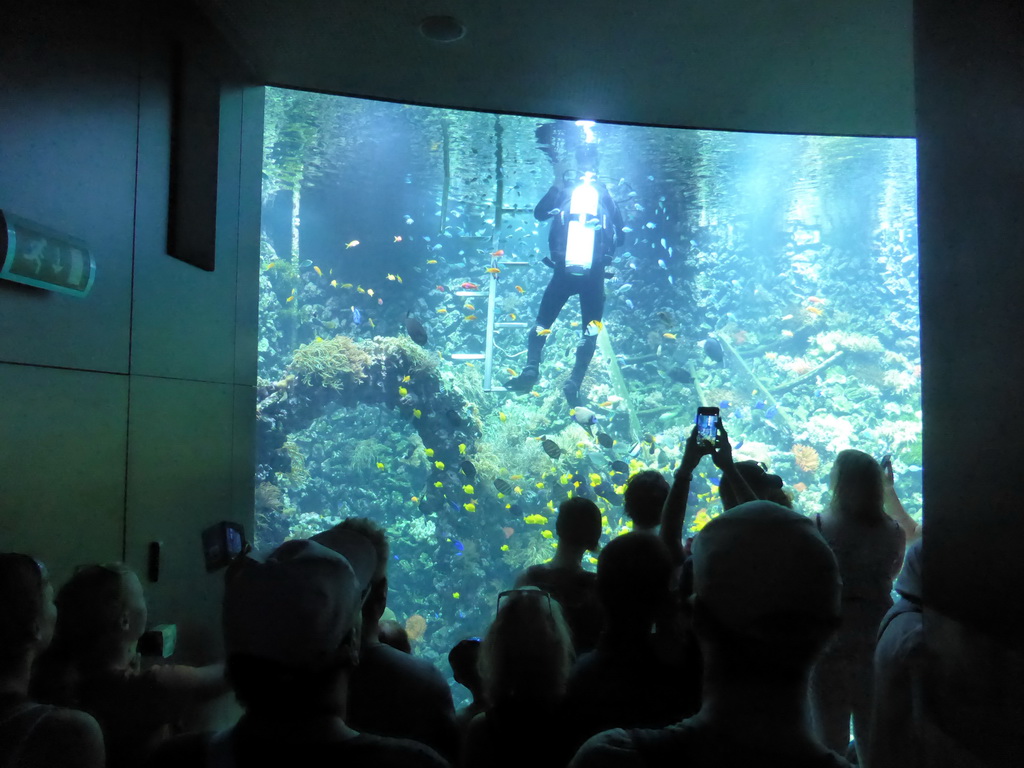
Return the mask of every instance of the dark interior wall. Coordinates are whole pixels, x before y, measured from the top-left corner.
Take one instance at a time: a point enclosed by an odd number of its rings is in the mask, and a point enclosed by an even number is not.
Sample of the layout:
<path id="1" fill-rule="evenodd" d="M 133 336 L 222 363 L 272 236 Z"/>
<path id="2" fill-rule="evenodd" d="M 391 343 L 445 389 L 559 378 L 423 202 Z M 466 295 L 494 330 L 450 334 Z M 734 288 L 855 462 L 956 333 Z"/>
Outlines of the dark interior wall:
<path id="1" fill-rule="evenodd" d="M 252 450 L 262 117 L 262 89 L 251 86 L 245 69 L 189 3 L 112 0 L 89 4 L 48 0 L 20 7 L 0 28 L 0 208 L 86 240 L 97 260 L 97 277 L 92 293 L 83 299 L 0 282 L 0 551 L 26 551 L 46 562 L 57 585 L 80 563 L 123 559 L 144 576 L 152 623 L 178 622 L 180 658 L 199 659 L 216 654 L 220 578 L 204 571 L 198 532 L 221 518 L 252 524 Z M 206 272 L 167 256 L 173 53 L 176 40 L 186 40 L 185 52 L 222 84 L 217 169 L 215 271 Z M 162 541 L 162 572 L 156 584 L 145 580 L 148 543 Z"/>
<path id="2" fill-rule="evenodd" d="M 1017 643 L 1024 615 L 1024 561 L 1019 548 L 1024 536 L 1024 517 L 1021 513 L 1019 442 L 1024 426 L 1021 392 L 1024 368 L 1019 342 L 1024 312 L 1019 290 L 1024 283 L 1024 228 L 1020 225 L 1024 203 L 1024 63 L 1019 42 L 1024 38 L 1024 5 L 1000 0 L 949 3 L 938 0 L 920 0 L 916 7 L 916 57 L 919 177 L 919 198 L 926 520 L 925 561 L 928 603 L 955 618 Z"/>

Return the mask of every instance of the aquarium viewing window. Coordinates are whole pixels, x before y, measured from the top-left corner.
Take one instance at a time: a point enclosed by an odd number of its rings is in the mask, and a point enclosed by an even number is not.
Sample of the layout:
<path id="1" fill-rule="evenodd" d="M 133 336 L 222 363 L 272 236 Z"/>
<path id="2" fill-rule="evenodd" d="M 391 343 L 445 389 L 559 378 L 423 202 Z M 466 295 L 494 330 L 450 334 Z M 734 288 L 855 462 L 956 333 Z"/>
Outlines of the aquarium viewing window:
<path id="1" fill-rule="evenodd" d="M 751 134 L 573 122 L 422 107 L 276 89 L 267 89 L 259 313 L 257 543 L 263 547 L 314 534 L 350 516 L 371 517 L 387 530 L 391 545 L 389 609 L 408 630 L 416 654 L 441 664 L 456 641 L 485 632 L 497 597 L 525 567 L 552 557 L 557 504 L 572 494 L 593 498 L 602 510 L 605 541 L 631 528 L 622 508 L 622 485 L 636 471 L 653 468 L 671 477 L 698 406 L 718 406 L 739 458 L 760 461 L 783 478 L 797 509 L 811 515 L 829 504 L 829 470 L 838 452 L 849 447 L 892 459 L 907 512 L 920 521 L 922 464 L 915 145 L 914 140 Z M 609 263 L 579 266 L 607 272 L 587 284 L 590 318 L 604 296 L 600 322 L 584 324 L 578 297 L 571 296 L 554 323 L 536 324 L 542 296 L 553 277 L 547 223 L 534 216 L 569 217 L 578 236 L 601 242 L 615 226 L 622 238 Z M 719 512 L 718 473 L 706 458 L 694 478 L 686 523 L 691 535 Z M 578 184 L 589 170 L 595 190 L 549 210 L 535 210 L 554 183 Z M 537 381 L 522 378 L 529 339 L 540 332 L 545 343 Z M 572 410 L 569 403 L 579 348 L 595 349 Z M 510 379 L 529 384 L 520 393 L 503 388 Z"/>

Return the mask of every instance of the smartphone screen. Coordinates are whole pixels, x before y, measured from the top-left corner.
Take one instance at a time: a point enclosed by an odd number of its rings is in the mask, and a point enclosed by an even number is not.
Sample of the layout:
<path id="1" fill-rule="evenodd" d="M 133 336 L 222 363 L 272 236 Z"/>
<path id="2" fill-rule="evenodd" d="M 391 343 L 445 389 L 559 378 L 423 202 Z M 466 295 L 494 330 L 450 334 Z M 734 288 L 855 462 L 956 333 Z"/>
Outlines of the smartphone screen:
<path id="1" fill-rule="evenodd" d="M 719 410 L 717 407 L 700 407 L 697 412 L 696 423 L 698 434 L 698 439 L 703 443 L 713 445 L 717 445 Z"/>

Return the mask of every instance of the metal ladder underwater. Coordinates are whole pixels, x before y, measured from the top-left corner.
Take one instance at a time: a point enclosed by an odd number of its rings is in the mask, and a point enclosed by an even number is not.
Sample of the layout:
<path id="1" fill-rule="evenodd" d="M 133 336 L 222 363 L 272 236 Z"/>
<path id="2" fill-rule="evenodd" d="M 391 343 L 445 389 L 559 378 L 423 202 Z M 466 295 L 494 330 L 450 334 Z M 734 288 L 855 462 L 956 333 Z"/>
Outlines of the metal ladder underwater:
<path id="1" fill-rule="evenodd" d="M 467 290 L 455 291 L 454 295 L 460 297 L 486 297 L 488 302 L 485 332 L 485 353 L 455 353 L 450 356 L 452 360 L 461 361 L 484 360 L 483 390 L 489 392 L 504 392 L 506 388 L 493 382 L 494 333 L 496 329 L 527 328 L 529 323 L 522 321 L 511 321 L 495 322 L 495 303 L 499 276 L 506 269 L 524 268 L 530 266 L 528 261 L 498 261 L 498 257 L 491 255 L 490 267 L 501 272 L 489 271 L 487 290 Z"/>

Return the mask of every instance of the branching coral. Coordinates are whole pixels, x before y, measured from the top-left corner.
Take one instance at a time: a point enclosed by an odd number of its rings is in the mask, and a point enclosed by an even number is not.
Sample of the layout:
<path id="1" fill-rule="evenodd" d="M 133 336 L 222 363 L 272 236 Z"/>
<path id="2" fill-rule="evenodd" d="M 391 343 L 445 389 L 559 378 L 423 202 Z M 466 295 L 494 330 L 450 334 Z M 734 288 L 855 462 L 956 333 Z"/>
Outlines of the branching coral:
<path id="1" fill-rule="evenodd" d="M 264 481 L 257 485 L 255 491 L 255 512 L 258 514 L 264 514 L 267 512 L 279 512 L 283 507 L 284 502 L 281 490 L 272 483 Z"/>
<path id="2" fill-rule="evenodd" d="M 802 471 L 807 472 L 813 472 L 817 471 L 820 465 L 820 458 L 818 453 L 813 447 L 800 444 L 795 444 L 792 449 L 797 467 Z"/>

